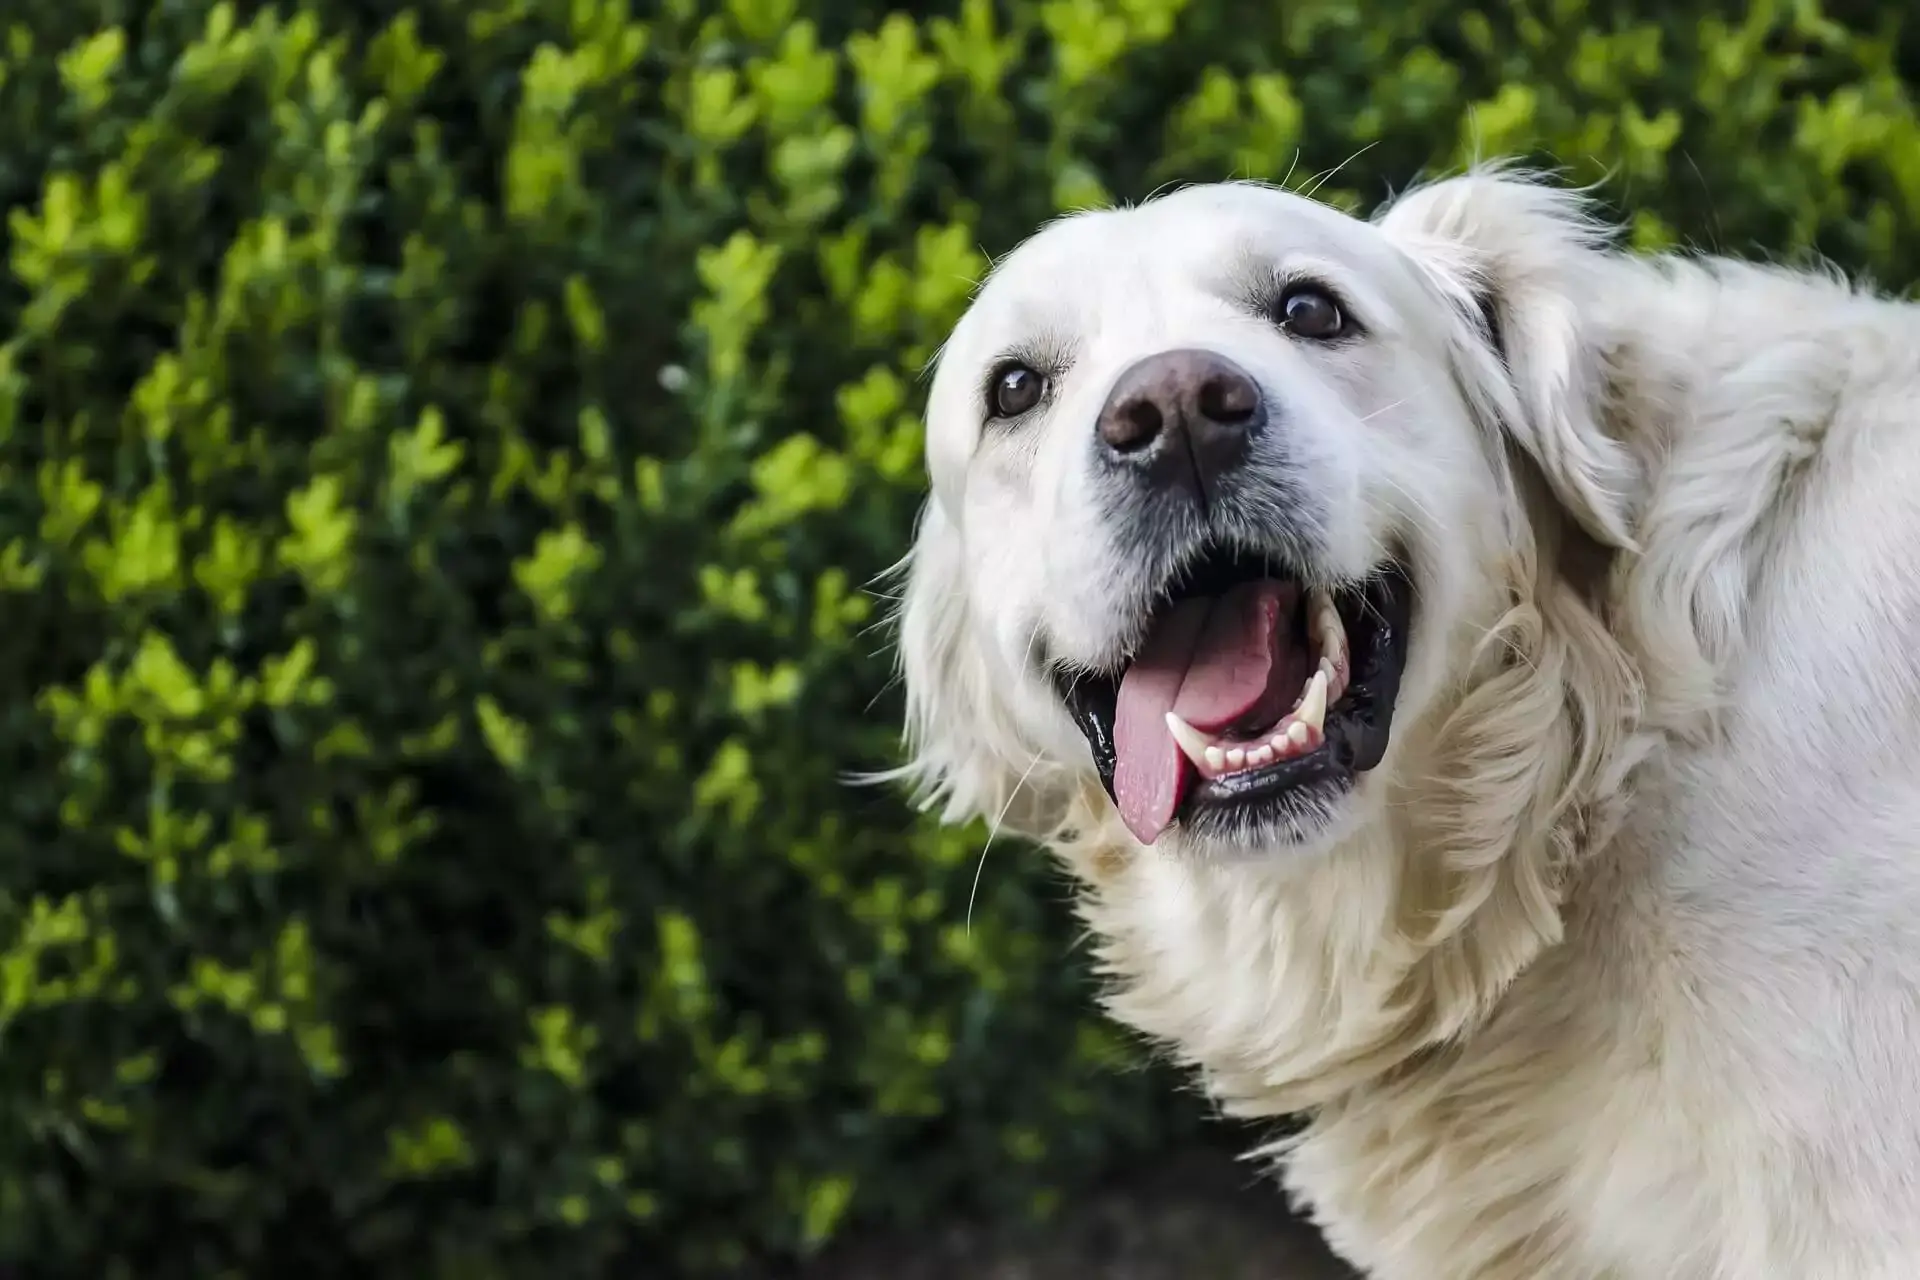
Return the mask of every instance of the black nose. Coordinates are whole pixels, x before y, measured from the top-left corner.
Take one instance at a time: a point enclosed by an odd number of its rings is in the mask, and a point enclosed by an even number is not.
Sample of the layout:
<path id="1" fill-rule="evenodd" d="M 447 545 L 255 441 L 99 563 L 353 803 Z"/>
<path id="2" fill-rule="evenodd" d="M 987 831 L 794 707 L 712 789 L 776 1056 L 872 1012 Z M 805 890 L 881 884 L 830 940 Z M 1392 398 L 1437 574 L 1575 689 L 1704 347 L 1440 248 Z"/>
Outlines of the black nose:
<path id="1" fill-rule="evenodd" d="M 1159 487 L 1199 488 L 1198 496 L 1245 457 L 1251 438 L 1265 420 L 1265 400 L 1253 378 L 1230 360 L 1206 351 L 1186 349 L 1163 352 L 1142 359 L 1122 372 L 1097 420 L 1098 447 L 1111 464 L 1137 472 L 1143 481 Z"/>

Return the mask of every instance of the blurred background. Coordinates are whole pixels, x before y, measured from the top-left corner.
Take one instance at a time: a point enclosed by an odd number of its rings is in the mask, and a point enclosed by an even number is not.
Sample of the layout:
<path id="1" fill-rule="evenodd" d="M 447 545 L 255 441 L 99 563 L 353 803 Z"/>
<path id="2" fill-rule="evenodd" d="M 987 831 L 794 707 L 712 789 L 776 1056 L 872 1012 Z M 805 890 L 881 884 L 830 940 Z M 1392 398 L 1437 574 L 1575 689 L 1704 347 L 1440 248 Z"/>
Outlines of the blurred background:
<path id="1" fill-rule="evenodd" d="M 1473 156 L 1522 155 L 1599 189 L 1632 245 L 1833 261 L 1903 290 L 1920 262 L 1920 36 L 1893 3 L 1520 0 L 936 0 L 898 11 L 856 0 L 313 0 L 7 0 L 0 21 L 0 895 L 0 1260 L 22 1277 L 1276 1277 L 1333 1276 L 1232 1152 L 1265 1135 L 1210 1119 L 1189 1085 L 1099 1016 L 1063 878 L 1037 851 L 931 825 L 887 790 L 849 788 L 843 776 L 894 761 L 898 715 L 879 573 L 902 554 L 921 491 L 921 372 L 988 262 L 1054 213 L 1226 176 L 1284 181 L 1351 210 Z"/>

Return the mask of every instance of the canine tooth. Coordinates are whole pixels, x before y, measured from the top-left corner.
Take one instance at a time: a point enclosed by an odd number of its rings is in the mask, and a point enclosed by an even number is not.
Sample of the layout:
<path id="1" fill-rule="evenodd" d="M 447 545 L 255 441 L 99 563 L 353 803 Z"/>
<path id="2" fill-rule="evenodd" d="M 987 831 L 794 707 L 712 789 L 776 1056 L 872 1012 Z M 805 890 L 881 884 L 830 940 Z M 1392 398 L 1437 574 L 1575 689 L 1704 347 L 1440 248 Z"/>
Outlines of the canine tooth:
<path id="1" fill-rule="evenodd" d="M 1336 616 L 1330 612 L 1318 621 L 1318 637 L 1324 652 L 1338 652 L 1344 649 L 1346 639 L 1344 628 Z"/>
<path id="2" fill-rule="evenodd" d="M 1205 751 L 1206 767 L 1217 772 L 1226 769 L 1226 753 L 1217 746 L 1208 746 Z"/>
<path id="3" fill-rule="evenodd" d="M 1295 723 L 1309 728 L 1315 733 L 1323 733 L 1329 683 L 1328 675 L 1317 670 L 1308 682 L 1306 691 L 1295 717 Z"/>
<path id="4" fill-rule="evenodd" d="M 1331 657 L 1322 657 L 1317 668 L 1317 673 L 1326 679 L 1328 686 L 1327 698 L 1329 705 L 1337 702 L 1344 692 L 1346 685 L 1339 663 Z"/>
<path id="5" fill-rule="evenodd" d="M 1169 710 L 1165 717 L 1170 733 L 1182 750 L 1196 766 L 1206 767 L 1209 750 L 1215 750 L 1206 736 L 1186 722 L 1176 712 Z"/>
<path id="6" fill-rule="evenodd" d="M 1308 745 L 1314 735 L 1314 731 L 1301 721 L 1296 720 L 1289 726 L 1287 736 L 1292 748 L 1302 748 Z"/>
<path id="7" fill-rule="evenodd" d="M 1230 768 L 1242 768 L 1246 762 L 1246 751 L 1240 747 L 1226 750 L 1225 754 L 1227 763 Z"/>

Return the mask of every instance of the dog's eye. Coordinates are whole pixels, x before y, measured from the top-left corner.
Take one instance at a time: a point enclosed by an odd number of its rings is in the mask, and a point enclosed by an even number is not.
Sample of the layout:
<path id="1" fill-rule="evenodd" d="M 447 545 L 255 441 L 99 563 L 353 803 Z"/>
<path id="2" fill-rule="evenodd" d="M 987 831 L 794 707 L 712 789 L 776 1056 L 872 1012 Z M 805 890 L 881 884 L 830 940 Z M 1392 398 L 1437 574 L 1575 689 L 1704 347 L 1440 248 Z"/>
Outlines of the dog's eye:
<path id="1" fill-rule="evenodd" d="M 1298 286 L 1288 291 L 1281 300 L 1279 308 L 1281 322 L 1288 333 L 1302 338 L 1325 340 L 1340 336 L 1346 330 L 1347 321 L 1338 303 L 1324 291 L 1312 286 Z"/>
<path id="2" fill-rule="evenodd" d="M 1029 412 L 1039 403 L 1046 389 L 1046 380 L 1032 369 L 1022 365 L 1009 365 L 997 371 L 989 389 L 989 406 L 993 418 L 1014 418 Z"/>

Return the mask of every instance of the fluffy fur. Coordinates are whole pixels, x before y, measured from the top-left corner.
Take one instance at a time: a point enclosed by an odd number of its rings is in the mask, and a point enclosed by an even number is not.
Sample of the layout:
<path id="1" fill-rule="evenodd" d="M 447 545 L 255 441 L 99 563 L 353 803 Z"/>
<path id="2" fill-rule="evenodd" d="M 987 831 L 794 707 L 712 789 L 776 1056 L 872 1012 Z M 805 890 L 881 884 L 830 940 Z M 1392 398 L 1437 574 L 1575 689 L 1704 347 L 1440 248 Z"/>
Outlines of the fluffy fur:
<path id="1" fill-rule="evenodd" d="M 1263 1150 L 1342 1255 L 1381 1280 L 1909 1280 L 1920 1275 L 1920 492 L 1920 312 L 1826 276 L 1703 258 L 1644 259 L 1610 251 L 1579 196 L 1510 172 L 1481 171 L 1412 190 L 1368 223 L 1276 190 L 1232 183 L 1057 222 L 1000 263 L 944 350 L 928 413 L 932 495 L 907 564 L 901 625 L 913 781 L 955 821 L 982 814 L 1045 840 L 1078 875 L 1117 1016 L 1192 1064 L 1231 1115 L 1309 1117 L 1305 1130 Z M 1281 409 L 1289 462 L 1317 502 L 1319 568 L 1362 573 L 1393 537 L 1411 549 L 1420 609 L 1389 756 L 1311 839 L 1212 848 L 1174 833 L 1143 849 L 1123 829 L 1041 665 L 1109 664 L 1136 639 L 1154 553 L 1114 531 L 1082 462 L 1093 416 L 1120 367 L 1173 346 L 1209 346 L 1253 370 Z M 1340 352 L 1304 351 L 1238 302 L 1232 282 L 1304 270 L 1334 279 L 1369 321 L 1364 341 Z M 1052 360 L 1053 388 L 1036 421 L 985 424 L 980 390 L 995 359 L 1012 350 Z"/>

